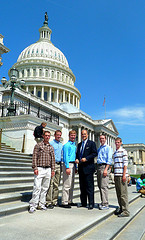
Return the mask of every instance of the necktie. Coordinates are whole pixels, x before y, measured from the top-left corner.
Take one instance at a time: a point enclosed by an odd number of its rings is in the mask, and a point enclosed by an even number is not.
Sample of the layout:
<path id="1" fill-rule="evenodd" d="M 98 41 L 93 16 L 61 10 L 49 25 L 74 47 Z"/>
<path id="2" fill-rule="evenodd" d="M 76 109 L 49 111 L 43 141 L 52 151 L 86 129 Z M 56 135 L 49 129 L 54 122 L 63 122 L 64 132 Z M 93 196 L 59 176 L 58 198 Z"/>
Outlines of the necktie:
<path id="1" fill-rule="evenodd" d="M 84 141 L 82 141 L 81 149 L 80 156 L 80 161 L 82 159 L 84 148 Z"/>

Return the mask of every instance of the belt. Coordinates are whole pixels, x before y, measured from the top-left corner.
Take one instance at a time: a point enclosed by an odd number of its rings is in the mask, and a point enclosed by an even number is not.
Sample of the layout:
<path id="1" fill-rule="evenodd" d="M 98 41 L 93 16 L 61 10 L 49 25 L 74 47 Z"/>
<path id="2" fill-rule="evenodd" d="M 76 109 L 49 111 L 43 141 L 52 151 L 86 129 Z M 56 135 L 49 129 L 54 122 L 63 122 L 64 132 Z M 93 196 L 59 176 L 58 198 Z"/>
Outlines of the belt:
<path id="1" fill-rule="evenodd" d="M 36 166 L 39 167 L 46 168 L 50 168 L 50 166 Z"/>
<path id="2" fill-rule="evenodd" d="M 58 165 L 60 165 L 62 163 L 60 162 L 54 162 Z"/>
<path id="3" fill-rule="evenodd" d="M 99 166 L 106 165 L 106 163 L 102 163 L 100 164 L 96 164 Z"/>
<path id="4" fill-rule="evenodd" d="M 73 161 L 68 162 L 71 163 L 75 164 L 75 162 Z"/>

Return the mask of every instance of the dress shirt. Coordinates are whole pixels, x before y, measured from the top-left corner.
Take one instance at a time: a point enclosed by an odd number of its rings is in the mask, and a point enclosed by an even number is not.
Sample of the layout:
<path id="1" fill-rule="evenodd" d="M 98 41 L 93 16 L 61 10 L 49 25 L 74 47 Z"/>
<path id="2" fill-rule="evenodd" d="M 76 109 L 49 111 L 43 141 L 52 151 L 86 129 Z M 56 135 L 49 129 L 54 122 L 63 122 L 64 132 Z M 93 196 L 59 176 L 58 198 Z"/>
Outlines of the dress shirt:
<path id="1" fill-rule="evenodd" d="M 84 140 L 86 141 L 81 141 L 84 142 L 83 151 L 84 151 L 86 143 L 87 143 L 88 139 Z M 82 148 L 82 144 L 80 150 L 81 153 Z"/>
<path id="2" fill-rule="evenodd" d="M 35 171 L 37 168 L 38 167 L 51 167 L 51 170 L 54 171 L 55 169 L 55 160 L 54 149 L 50 144 L 50 143 L 45 144 L 44 141 L 41 142 L 35 145 L 33 153 L 32 162 L 32 167 Z"/>
<path id="3" fill-rule="evenodd" d="M 106 164 L 111 165 L 112 161 L 112 151 L 111 147 L 105 144 L 103 146 L 102 144 L 98 150 L 97 164 Z"/>
<path id="4" fill-rule="evenodd" d="M 58 140 L 57 142 L 54 138 L 54 140 L 50 142 L 50 145 L 52 145 L 54 149 L 55 157 L 55 162 L 61 162 L 62 154 L 62 149 L 63 147 L 62 142 L 61 144 Z"/>
<path id="5" fill-rule="evenodd" d="M 75 162 L 76 156 L 76 147 L 75 142 L 68 141 L 63 147 L 63 161 L 65 164 L 66 168 L 69 168 L 69 162 Z"/>

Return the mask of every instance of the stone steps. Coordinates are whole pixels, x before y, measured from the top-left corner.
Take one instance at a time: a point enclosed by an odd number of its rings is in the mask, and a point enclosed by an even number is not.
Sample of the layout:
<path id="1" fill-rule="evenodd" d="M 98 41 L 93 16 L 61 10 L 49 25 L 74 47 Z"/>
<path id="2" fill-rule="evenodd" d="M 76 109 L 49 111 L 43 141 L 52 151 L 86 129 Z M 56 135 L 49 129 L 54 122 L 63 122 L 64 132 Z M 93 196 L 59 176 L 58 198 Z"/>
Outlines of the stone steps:
<path id="1" fill-rule="evenodd" d="M 144 199 L 139 196 L 141 195 L 132 191 L 129 192 L 129 205 L 130 217 L 124 218 L 118 218 L 118 217 L 114 215 L 115 205 L 114 197 L 116 197 L 115 191 L 113 190 L 112 189 L 110 193 L 109 191 L 110 206 L 109 204 L 110 208 L 109 210 L 99 211 L 100 214 L 94 218 L 91 222 L 89 222 L 71 233 L 64 238 L 62 239 L 69 240 L 75 240 L 73 239 L 82 240 L 111 240 L 115 239 L 119 240 L 123 240 L 127 238 L 120 238 L 121 234 L 121 232 L 125 233 L 124 228 L 129 225 L 130 223 L 132 227 L 137 224 L 136 228 L 140 227 L 140 232 L 141 230 L 140 236 L 142 236 L 144 231 L 144 224 L 141 225 L 143 226 L 139 226 L 140 224 L 136 221 L 134 224 L 134 219 L 135 219 L 137 215 L 141 213 L 141 218 L 142 220 L 144 210 L 145 208 L 145 203 Z M 137 240 L 142 238 L 134 238 L 130 237 L 129 240 Z M 135 231 L 134 234 L 135 236 Z"/>
<path id="2" fill-rule="evenodd" d="M 129 224 L 125 226 L 121 232 L 119 232 L 118 236 L 115 238 L 113 239 L 118 240 L 122 240 L 126 239 L 130 240 L 128 239 L 134 240 L 145 239 L 145 208 L 141 209 L 142 210 L 138 212 L 138 213 L 134 218 L 133 220 L 128 223 Z M 144 235 L 144 239 L 143 237 Z"/>
<path id="3" fill-rule="evenodd" d="M 123 218 L 121 219 L 114 215 L 112 215 L 105 220 L 100 223 L 94 228 L 83 236 L 78 239 L 85 240 L 92 240 L 97 238 L 94 237 L 98 236 L 97 239 L 97 240 L 104 240 L 118 239 L 118 240 L 122 239 L 122 240 L 126 238 L 121 238 L 120 237 L 122 230 L 125 231 L 124 228 L 130 224 L 132 223 L 134 226 L 134 219 L 144 208 L 144 203 L 143 199 L 140 198 L 134 201 L 130 204 L 130 208 L 131 216 L 127 218 Z M 140 225 L 136 222 L 136 223 L 138 226 Z M 129 238 L 126 239 L 132 239 L 131 237 Z M 134 238 L 137 239 L 141 239 L 139 238 Z M 142 236 L 142 232 L 141 230 L 141 234 Z M 135 231 L 134 234 L 135 236 Z M 100 233 L 102 234 L 99 234 Z"/>

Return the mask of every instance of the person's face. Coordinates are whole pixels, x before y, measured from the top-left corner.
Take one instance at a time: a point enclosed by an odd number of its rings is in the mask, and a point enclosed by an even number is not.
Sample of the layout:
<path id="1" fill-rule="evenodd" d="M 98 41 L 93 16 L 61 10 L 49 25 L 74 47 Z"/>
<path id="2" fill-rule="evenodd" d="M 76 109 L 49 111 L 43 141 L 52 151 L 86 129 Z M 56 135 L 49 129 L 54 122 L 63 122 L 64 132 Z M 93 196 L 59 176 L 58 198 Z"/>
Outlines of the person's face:
<path id="1" fill-rule="evenodd" d="M 119 149 L 121 147 L 122 143 L 120 140 L 117 140 L 115 141 L 116 149 Z"/>
<path id="2" fill-rule="evenodd" d="M 47 132 L 43 135 L 44 141 L 45 142 L 49 142 L 50 137 L 50 133 L 47 133 Z"/>
<path id="3" fill-rule="evenodd" d="M 56 132 L 55 136 L 55 140 L 59 142 L 62 134 L 61 132 Z"/>
<path id="4" fill-rule="evenodd" d="M 106 140 L 105 136 L 100 136 L 100 141 L 101 145 L 104 145 L 106 141 Z"/>
<path id="5" fill-rule="evenodd" d="M 69 140 L 73 142 L 75 141 L 76 135 L 77 134 L 73 133 L 69 135 Z"/>
<path id="6" fill-rule="evenodd" d="M 88 137 L 87 131 L 85 130 L 83 130 L 81 136 L 82 136 L 82 140 L 85 141 Z"/>
<path id="7" fill-rule="evenodd" d="M 42 124 L 42 127 L 45 128 L 46 126 L 46 124 Z"/>

